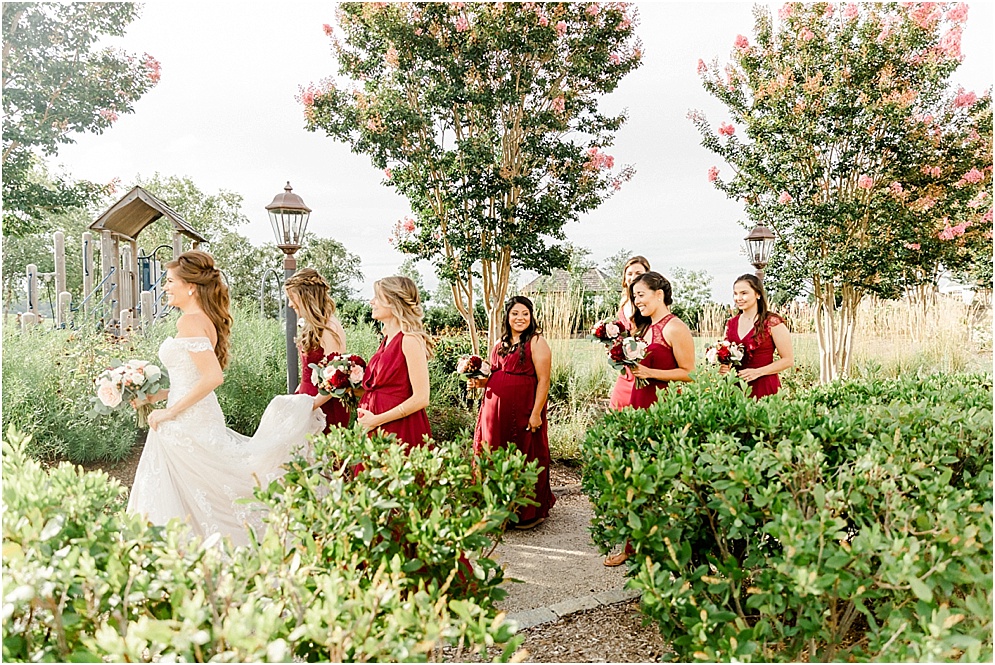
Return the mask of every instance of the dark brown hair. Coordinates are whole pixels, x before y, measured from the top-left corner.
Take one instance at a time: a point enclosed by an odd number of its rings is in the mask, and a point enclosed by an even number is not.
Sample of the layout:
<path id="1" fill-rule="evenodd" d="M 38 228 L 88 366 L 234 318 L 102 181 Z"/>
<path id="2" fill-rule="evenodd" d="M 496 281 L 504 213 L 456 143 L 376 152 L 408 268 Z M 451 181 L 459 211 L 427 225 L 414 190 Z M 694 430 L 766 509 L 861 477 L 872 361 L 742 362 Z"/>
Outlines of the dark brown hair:
<path id="1" fill-rule="evenodd" d="M 213 256 L 200 250 L 192 250 L 183 253 L 164 267 L 174 271 L 176 276 L 195 287 L 201 308 L 215 326 L 217 334 L 217 342 L 214 350 L 222 370 L 227 366 L 229 358 L 229 343 L 232 320 L 228 287 L 222 281 L 220 272 L 215 266 Z"/>
<path id="2" fill-rule="evenodd" d="M 664 295 L 663 303 L 668 307 L 673 304 L 672 291 L 672 287 L 669 281 L 659 273 L 651 270 L 636 277 L 630 285 L 628 290 L 630 301 L 634 303 L 633 287 L 637 284 L 641 282 L 645 283 L 648 288 L 654 291 L 663 291 Z M 651 318 L 642 314 L 635 306 L 632 320 L 635 326 L 634 336 L 642 337 L 650 326 L 652 322 Z"/>
<path id="3" fill-rule="evenodd" d="M 762 340 L 766 326 L 764 325 L 771 313 L 766 293 L 761 281 L 753 274 L 743 274 L 734 281 L 734 285 L 743 282 L 747 283 L 750 287 L 758 296 L 756 317 L 753 329 L 754 335 L 754 339 L 758 342 Z"/>

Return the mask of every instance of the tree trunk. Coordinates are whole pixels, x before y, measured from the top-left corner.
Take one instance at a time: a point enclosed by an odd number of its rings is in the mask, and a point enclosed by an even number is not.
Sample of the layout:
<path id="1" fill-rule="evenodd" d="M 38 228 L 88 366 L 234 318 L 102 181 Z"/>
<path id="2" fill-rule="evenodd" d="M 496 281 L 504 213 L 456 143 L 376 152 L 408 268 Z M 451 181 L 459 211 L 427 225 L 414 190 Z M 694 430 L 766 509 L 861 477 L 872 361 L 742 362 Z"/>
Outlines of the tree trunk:
<path id="1" fill-rule="evenodd" d="M 459 282 L 454 281 L 450 283 L 453 296 L 454 305 L 467 324 L 471 340 L 472 352 L 475 355 L 480 355 L 478 336 L 474 314 L 473 287 L 472 277 L 465 282 Z"/>
<path id="2" fill-rule="evenodd" d="M 822 284 L 820 280 L 814 280 L 816 303 L 815 321 L 819 347 L 820 375 L 820 383 L 826 384 L 847 376 L 850 370 L 858 306 L 863 294 L 851 287 L 842 287 L 840 308 L 836 306 L 836 292 L 832 284 Z"/>

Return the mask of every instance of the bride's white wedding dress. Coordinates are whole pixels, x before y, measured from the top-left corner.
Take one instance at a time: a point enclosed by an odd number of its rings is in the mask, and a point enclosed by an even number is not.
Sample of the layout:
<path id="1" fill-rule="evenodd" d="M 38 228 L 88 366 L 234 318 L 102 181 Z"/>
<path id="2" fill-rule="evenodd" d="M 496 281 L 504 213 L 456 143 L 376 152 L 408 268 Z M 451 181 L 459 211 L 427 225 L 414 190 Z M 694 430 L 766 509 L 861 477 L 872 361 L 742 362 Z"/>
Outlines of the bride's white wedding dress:
<path id="1" fill-rule="evenodd" d="M 262 522 L 259 502 L 239 503 L 239 499 L 251 498 L 257 484 L 265 485 L 282 474 L 281 465 L 288 461 L 294 452 L 306 449 L 306 435 L 321 432 L 325 425 L 323 412 L 312 408 L 313 398 L 306 395 L 278 395 L 269 404 L 253 437 L 247 437 L 227 428 L 216 395 L 212 392 L 174 418 L 160 423 L 157 430 L 150 429 L 136 473 L 128 504 L 128 511 L 145 515 L 150 522 L 161 526 L 173 518 L 185 519 L 197 534 L 204 537 L 217 533 L 229 536 L 235 545 L 247 544 L 247 524 L 258 527 Z M 207 337 L 177 338 L 169 337 L 160 346 L 159 357 L 169 373 L 170 387 L 167 405 L 171 405 L 190 391 L 200 377 L 190 353 L 214 350 Z"/>

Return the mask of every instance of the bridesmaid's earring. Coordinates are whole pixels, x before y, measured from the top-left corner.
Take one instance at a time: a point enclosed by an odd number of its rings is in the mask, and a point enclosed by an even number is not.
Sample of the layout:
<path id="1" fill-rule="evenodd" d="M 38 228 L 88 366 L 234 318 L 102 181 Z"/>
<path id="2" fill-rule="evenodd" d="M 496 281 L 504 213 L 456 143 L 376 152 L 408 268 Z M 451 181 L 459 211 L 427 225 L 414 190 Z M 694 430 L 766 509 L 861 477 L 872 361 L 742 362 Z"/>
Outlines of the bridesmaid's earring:
<path id="1" fill-rule="evenodd" d="M 191 290 L 188 290 L 188 296 L 192 296 L 194 292 L 193 292 L 192 288 Z"/>

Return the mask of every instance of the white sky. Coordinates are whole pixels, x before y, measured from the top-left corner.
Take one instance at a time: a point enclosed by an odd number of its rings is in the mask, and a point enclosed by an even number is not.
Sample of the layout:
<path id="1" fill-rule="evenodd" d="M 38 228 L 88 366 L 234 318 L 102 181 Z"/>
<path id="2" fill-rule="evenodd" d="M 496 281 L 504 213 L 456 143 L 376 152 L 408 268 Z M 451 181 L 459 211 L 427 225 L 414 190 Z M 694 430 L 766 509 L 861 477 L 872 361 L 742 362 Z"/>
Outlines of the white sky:
<path id="1" fill-rule="evenodd" d="M 302 108 L 294 99 L 299 87 L 338 72 L 323 23 L 334 24 L 334 2 L 199 2 L 149 1 L 124 38 L 111 42 L 127 50 L 153 54 L 162 64 L 162 80 L 103 135 L 81 135 L 51 162 L 75 177 L 106 183 L 117 176 L 128 185 L 137 175 L 189 176 L 203 191 L 231 190 L 242 195 L 250 226 L 240 230 L 257 244 L 274 240 L 264 208 L 288 181 L 313 210 L 308 229 L 319 235 L 335 238 L 361 257 L 366 283 L 357 286 L 361 295 L 370 296 L 374 280 L 393 273 L 404 257 L 386 242 L 394 222 L 410 212 L 404 199 L 380 183 L 384 177 L 365 156 L 351 153 L 347 145 L 305 130 Z M 745 234 L 743 209 L 707 183 L 706 170 L 713 165 L 729 170 L 700 145 L 698 133 L 686 116 L 690 108 L 702 109 L 714 126 L 728 119 L 721 106 L 703 90 L 696 72 L 697 59 L 727 61 L 737 34 L 752 35 L 751 2 L 641 3 L 638 33 L 644 43 L 644 61 L 603 104 L 608 113 L 628 108 L 629 118 L 609 151 L 619 164 L 634 164 L 637 174 L 612 199 L 565 230 L 572 243 L 589 248 L 597 262 L 623 248 L 645 255 L 666 275 L 674 266 L 707 270 L 713 277 L 713 293 L 719 301 L 731 301 L 732 279 L 752 270 L 741 249 Z M 993 85 L 993 5 L 974 1 L 961 44 L 966 58 L 954 77 L 954 82 L 979 93 Z M 428 262 L 418 264 L 429 289 L 438 283 Z"/>

